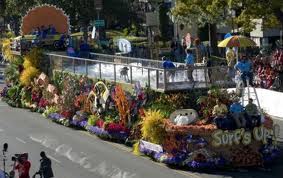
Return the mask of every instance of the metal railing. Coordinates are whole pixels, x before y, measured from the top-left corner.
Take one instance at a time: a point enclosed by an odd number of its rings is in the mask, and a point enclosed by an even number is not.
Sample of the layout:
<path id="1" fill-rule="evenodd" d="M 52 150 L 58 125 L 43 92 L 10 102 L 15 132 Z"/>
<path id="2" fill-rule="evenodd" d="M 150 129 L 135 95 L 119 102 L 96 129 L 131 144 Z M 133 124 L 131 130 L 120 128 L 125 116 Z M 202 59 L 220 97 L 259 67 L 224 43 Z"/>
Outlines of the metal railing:
<path id="1" fill-rule="evenodd" d="M 50 61 L 51 70 L 58 70 L 71 72 L 77 74 L 81 74 L 93 78 L 103 79 L 115 82 L 133 84 L 140 81 L 141 86 L 150 88 L 156 90 L 164 91 L 183 90 L 195 88 L 206 88 L 212 85 L 219 85 L 222 87 L 232 86 L 236 83 L 229 79 L 227 71 L 229 69 L 225 66 L 208 67 L 204 66 L 196 66 L 189 68 L 185 67 L 183 63 L 174 63 L 177 67 L 173 69 L 164 69 L 162 65 L 162 61 L 153 60 L 110 55 L 91 53 L 90 58 L 92 59 L 87 59 L 67 56 L 51 53 L 46 53 Z"/>
<path id="2" fill-rule="evenodd" d="M 75 74 L 84 75 L 93 78 L 101 79 L 120 83 L 133 84 L 139 81 L 142 87 L 148 87 L 152 89 L 165 92 L 168 91 L 185 90 L 197 88 L 207 88 L 213 85 L 216 85 L 222 87 L 235 87 L 234 77 L 230 77 L 228 74 L 228 70 L 227 66 L 223 66 L 207 67 L 202 64 L 197 64 L 191 68 L 185 67 L 184 63 L 174 63 L 177 68 L 171 69 L 164 69 L 161 61 L 146 59 L 126 57 L 114 55 L 109 55 L 93 53 L 90 54 L 91 59 L 80 58 L 67 56 L 62 53 L 46 53 L 45 54 L 49 61 L 51 71 L 56 70 L 70 72 Z M 21 55 L 15 52 L 14 55 Z"/>

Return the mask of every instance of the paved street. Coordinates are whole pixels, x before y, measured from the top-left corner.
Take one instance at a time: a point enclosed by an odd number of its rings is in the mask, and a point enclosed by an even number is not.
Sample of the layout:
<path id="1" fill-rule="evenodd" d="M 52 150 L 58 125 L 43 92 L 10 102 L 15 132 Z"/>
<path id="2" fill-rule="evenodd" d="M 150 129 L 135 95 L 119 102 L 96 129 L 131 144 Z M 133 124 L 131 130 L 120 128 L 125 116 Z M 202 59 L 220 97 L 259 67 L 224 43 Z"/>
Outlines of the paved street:
<path id="1" fill-rule="evenodd" d="M 187 171 L 177 170 L 171 169 L 162 164 L 156 163 L 145 157 L 139 157 L 132 154 L 131 149 L 123 145 L 107 142 L 100 139 L 83 131 L 74 130 L 54 123 L 37 113 L 32 113 L 27 110 L 12 108 L 7 105 L 3 102 L 0 102 L 0 141 L 1 145 L 6 142 L 9 144 L 9 149 L 8 158 L 10 159 L 12 155 L 16 153 L 28 152 L 32 164 L 31 175 L 39 168 L 40 151 L 45 151 L 52 160 L 52 164 L 56 178 L 79 178 L 102 177 L 125 178 L 183 178 L 183 177 L 198 178 L 255 178 L 259 177 L 264 178 L 278 178 L 282 176 L 283 164 L 282 160 L 274 165 L 271 172 L 265 172 L 257 170 L 245 171 L 237 172 L 239 171 L 200 173 L 195 173 Z M 0 161 L 0 168 L 3 164 Z M 12 162 L 9 160 L 8 166 Z M 10 170 L 10 165 L 7 169 Z M 0 159 L 2 161 L 2 155 Z"/>

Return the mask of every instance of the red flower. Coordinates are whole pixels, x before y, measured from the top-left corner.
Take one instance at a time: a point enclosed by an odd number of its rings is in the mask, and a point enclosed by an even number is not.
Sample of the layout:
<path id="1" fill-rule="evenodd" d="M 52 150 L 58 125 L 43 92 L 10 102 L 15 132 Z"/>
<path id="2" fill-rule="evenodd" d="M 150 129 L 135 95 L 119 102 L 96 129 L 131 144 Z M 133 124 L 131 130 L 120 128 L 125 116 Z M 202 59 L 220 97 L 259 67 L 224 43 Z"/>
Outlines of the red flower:
<path id="1" fill-rule="evenodd" d="M 72 117 L 72 112 L 70 111 L 64 111 L 60 113 L 62 114 L 61 115 L 65 118 L 67 119 Z"/>
<path id="2" fill-rule="evenodd" d="M 101 119 L 97 120 L 97 121 L 95 125 L 100 128 L 103 128 L 104 122 L 102 119 Z"/>
<path id="3" fill-rule="evenodd" d="M 42 98 L 41 98 L 38 105 L 39 107 L 44 108 L 48 105 L 48 101 Z"/>
<path id="4" fill-rule="evenodd" d="M 128 129 L 120 124 L 116 123 L 109 123 L 105 129 L 106 130 L 110 132 L 123 132 L 121 131 L 125 132 L 128 132 Z"/>
<path id="5" fill-rule="evenodd" d="M 39 102 L 40 100 L 40 95 L 38 93 L 34 92 L 32 94 L 32 101 L 35 102 Z"/>
<path id="6" fill-rule="evenodd" d="M 139 111 L 139 115 L 142 117 L 146 116 L 145 115 L 144 108 L 140 108 Z"/>

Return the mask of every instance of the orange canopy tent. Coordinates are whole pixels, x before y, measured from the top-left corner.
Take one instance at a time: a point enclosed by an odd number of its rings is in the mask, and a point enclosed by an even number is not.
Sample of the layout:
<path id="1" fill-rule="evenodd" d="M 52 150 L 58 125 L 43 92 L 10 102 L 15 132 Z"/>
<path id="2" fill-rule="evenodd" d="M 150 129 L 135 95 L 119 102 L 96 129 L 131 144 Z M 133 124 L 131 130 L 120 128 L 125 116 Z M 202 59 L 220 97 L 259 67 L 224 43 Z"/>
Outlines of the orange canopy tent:
<path id="1" fill-rule="evenodd" d="M 22 30 L 22 35 L 26 35 L 31 33 L 33 29 L 39 27 L 43 26 L 48 27 L 49 25 L 53 25 L 56 29 L 57 32 L 62 33 L 69 33 L 69 29 L 70 25 L 69 22 L 69 18 L 62 9 L 56 8 L 55 6 L 49 5 L 41 5 L 43 6 L 39 6 L 32 9 L 23 17 L 22 21 L 21 32 Z"/>

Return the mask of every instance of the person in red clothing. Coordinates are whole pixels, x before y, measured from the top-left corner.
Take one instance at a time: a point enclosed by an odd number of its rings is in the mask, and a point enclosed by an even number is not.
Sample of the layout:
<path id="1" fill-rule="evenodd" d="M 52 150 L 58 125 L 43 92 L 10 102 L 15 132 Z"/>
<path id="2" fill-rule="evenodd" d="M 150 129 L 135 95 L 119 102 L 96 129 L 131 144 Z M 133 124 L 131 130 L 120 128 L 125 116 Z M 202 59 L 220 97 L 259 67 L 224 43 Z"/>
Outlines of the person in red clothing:
<path id="1" fill-rule="evenodd" d="M 269 75 L 267 75 L 267 80 L 266 85 L 268 86 L 266 86 L 268 89 L 272 86 L 274 82 L 276 77 L 276 73 L 272 70 L 271 70 Z"/>
<path id="2" fill-rule="evenodd" d="M 15 166 L 15 170 L 18 170 L 19 178 L 30 178 L 29 173 L 29 169 L 30 171 L 31 164 L 28 160 L 28 155 L 29 154 L 26 153 L 22 154 L 18 160 L 18 164 Z"/>

